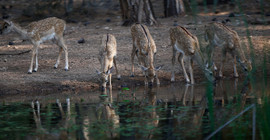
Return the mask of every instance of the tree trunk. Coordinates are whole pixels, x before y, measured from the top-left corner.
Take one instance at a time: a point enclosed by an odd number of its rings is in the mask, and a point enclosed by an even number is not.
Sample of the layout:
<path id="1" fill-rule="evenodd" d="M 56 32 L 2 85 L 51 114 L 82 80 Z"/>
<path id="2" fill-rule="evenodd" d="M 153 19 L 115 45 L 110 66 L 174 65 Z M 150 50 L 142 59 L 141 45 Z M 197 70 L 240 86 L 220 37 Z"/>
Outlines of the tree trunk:
<path id="1" fill-rule="evenodd" d="M 69 13 L 73 11 L 73 0 L 65 0 L 64 3 L 65 7 L 65 11 L 66 13 L 64 14 L 69 15 Z"/>
<path id="2" fill-rule="evenodd" d="M 123 25 L 126 26 L 130 25 L 134 23 L 145 23 L 149 25 L 157 25 L 159 24 L 156 20 L 153 10 L 151 1 L 149 0 L 119 0 L 122 13 Z"/>
<path id="3" fill-rule="evenodd" d="M 165 17 L 176 16 L 183 15 L 185 14 L 185 10 L 183 0 L 164 0 L 164 6 L 165 12 L 164 10 Z"/>

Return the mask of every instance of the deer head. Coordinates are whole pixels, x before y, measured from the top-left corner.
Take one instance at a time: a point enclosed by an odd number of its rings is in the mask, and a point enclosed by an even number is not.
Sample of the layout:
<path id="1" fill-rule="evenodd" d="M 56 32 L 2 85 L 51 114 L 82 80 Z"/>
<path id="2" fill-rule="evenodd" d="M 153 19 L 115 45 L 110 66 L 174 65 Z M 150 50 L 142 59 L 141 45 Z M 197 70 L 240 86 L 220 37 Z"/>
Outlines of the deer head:
<path id="1" fill-rule="evenodd" d="M 0 34 L 6 34 L 10 32 L 11 31 L 11 27 L 13 23 L 10 21 L 4 20 L 4 22 L 1 22 L 0 25 Z"/>
<path id="2" fill-rule="evenodd" d="M 96 69 L 97 74 L 100 75 L 101 86 L 102 90 L 104 90 L 108 81 L 108 76 L 112 73 L 113 67 L 112 67 L 105 72 L 100 72 L 100 71 Z"/>
<path id="3" fill-rule="evenodd" d="M 149 86 L 152 86 L 155 78 L 156 78 L 156 72 L 160 70 L 162 67 L 163 66 L 154 67 L 156 68 L 150 67 L 145 67 L 141 65 L 138 66 L 140 66 L 142 71 L 145 73 L 145 77 L 147 80 Z"/>

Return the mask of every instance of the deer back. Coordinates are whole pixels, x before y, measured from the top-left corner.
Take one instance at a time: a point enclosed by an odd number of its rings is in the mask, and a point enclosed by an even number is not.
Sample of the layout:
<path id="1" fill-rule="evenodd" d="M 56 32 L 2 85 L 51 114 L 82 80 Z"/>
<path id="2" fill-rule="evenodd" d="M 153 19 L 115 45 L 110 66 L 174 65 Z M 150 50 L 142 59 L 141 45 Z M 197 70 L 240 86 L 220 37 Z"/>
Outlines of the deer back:
<path id="1" fill-rule="evenodd" d="M 181 26 L 177 26 L 179 27 L 171 28 L 170 31 L 170 35 L 172 42 L 173 43 L 176 43 L 180 45 L 178 46 L 181 46 L 185 54 L 190 55 L 195 54 L 193 53 L 199 49 L 199 47 L 197 37 L 192 35 L 187 29 Z"/>
<path id="2" fill-rule="evenodd" d="M 31 23 L 27 26 L 26 27 L 27 32 L 31 35 L 37 39 L 39 39 L 50 34 L 58 35 L 59 36 L 63 36 L 64 31 L 66 27 L 66 24 L 64 20 L 56 18 L 57 17 L 50 17 L 52 18 L 48 18 L 34 22 Z"/>
<path id="3" fill-rule="evenodd" d="M 131 28 L 131 34 L 134 42 L 138 48 L 137 48 L 140 54 L 145 54 L 145 55 L 151 52 L 154 53 L 156 53 L 156 46 L 154 41 L 150 33 L 148 27 L 142 24 L 133 24 Z"/>

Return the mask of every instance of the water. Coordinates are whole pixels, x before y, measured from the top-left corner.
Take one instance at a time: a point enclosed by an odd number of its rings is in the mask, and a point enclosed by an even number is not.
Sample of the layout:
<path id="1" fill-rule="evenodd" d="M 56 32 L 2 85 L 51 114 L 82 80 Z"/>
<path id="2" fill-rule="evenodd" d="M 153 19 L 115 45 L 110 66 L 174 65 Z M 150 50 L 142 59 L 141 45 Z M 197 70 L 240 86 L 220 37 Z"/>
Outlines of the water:
<path id="1" fill-rule="evenodd" d="M 0 112 L 0 139 L 99 139 L 184 139 L 204 139 L 219 127 L 228 121 L 251 104 L 256 103 L 256 139 L 268 139 L 270 127 L 269 88 L 261 82 L 255 82 L 251 84 L 242 80 L 227 79 L 217 82 L 216 87 L 206 83 L 198 84 L 193 86 L 189 85 L 184 85 L 172 84 L 168 86 L 151 88 L 143 87 L 127 87 L 117 90 L 108 89 L 102 93 L 98 91 L 93 93 L 65 94 L 53 94 L 45 96 L 27 97 L 16 97 L 10 102 L 9 98 L 1 99 Z M 252 110 L 249 110 L 215 135 L 213 139 L 252 139 Z"/>

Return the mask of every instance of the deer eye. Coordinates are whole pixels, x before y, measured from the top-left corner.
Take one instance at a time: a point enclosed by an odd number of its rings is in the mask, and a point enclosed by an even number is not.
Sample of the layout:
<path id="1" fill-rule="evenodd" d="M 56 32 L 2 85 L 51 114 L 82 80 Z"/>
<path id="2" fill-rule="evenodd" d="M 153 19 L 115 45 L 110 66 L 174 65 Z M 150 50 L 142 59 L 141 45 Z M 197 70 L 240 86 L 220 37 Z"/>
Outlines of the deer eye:
<path id="1" fill-rule="evenodd" d="M 7 25 L 5 25 L 4 28 L 7 28 Z"/>

